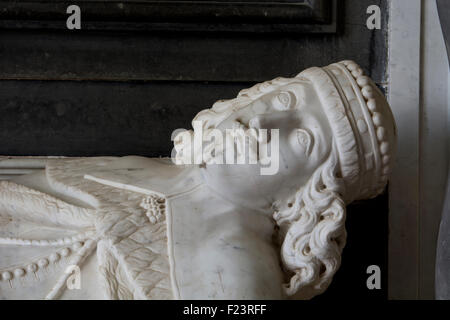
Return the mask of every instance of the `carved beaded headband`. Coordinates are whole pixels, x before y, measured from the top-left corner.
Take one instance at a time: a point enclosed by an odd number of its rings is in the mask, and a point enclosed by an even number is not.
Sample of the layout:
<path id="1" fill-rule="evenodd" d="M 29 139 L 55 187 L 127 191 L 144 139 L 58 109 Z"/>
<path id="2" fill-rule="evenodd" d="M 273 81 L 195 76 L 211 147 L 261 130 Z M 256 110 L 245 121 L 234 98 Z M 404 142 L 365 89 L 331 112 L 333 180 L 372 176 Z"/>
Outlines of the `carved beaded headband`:
<path id="1" fill-rule="evenodd" d="M 362 69 L 352 61 L 343 61 L 323 68 L 314 67 L 306 70 L 299 74 L 298 77 L 304 77 L 312 81 L 328 117 L 336 139 L 340 162 L 341 172 L 348 190 L 344 198 L 349 202 L 354 200 L 374 197 L 381 193 L 385 188 L 392 165 L 392 161 L 396 146 L 396 132 L 394 120 L 388 104 L 383 95 L 370 78 L 364 75 Z M 352 198 L 346 198 L 352 194 L 357 195 Z"/>

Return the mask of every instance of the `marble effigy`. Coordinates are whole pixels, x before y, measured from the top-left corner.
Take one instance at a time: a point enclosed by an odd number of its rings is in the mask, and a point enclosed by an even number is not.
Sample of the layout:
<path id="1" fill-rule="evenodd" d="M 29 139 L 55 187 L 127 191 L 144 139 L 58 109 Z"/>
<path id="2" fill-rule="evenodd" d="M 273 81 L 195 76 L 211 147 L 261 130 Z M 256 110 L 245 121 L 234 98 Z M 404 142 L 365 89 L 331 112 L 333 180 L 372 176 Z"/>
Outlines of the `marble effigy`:
<path id="1" fill-rule="evenodd" d="M 293 78 L 277 78 L 241 91 L 235 99 L 216 102 L 213 107 L 199 113 L 194 120 L 202 124 L 194 130 L 179 132 L 174 138 L 174 159 L 147 158 L 132 156 L 49 160 L 44 169 L 0 183 L 0 298 L 6 299 L 308 299 L 325 291 L 339 267 L 346 240 L 345 222 L 346 206 L 353 201 L 375 197 L 383 191 L 387 183 L 396 149 L 396 136 L 394 119 L 384 96 L 357 64 L 351 61 L 344 61 L 321 68 L 309 68 Z M 249 141 L 255 131 L 256 151 L 270 146 L 271 155 L 256 152 L 255 163 L 221 163 L 225 154 L 236 141 Z M 216 136 L 230 128 L 237 128 L 250 136 L 234 135 L 230 145 L 223 142 L 199 151 L 184 138 L 195 140 L 196 132 L 202 130 L 201 137 L 214 132 Z M 260 169 L 268 165 L 263 160 L 276 161 L 275 171 L 264 175 Z M 264 129 L 277 130 L 262 139 L 256 134 Z M 192 155 L 201 161 L 188 161 Z M 237 155 L 243 153 L 237 146 Z"/>

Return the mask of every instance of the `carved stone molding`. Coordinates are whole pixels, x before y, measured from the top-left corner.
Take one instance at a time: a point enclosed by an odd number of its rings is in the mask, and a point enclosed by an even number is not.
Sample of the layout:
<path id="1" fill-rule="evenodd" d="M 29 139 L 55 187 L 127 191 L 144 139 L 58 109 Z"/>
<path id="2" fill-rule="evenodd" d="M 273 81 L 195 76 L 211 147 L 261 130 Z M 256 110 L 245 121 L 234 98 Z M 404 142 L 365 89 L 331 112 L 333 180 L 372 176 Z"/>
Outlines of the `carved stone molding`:
<path id="1" fill-rule="evenodd" d="M 151 1 L 102 1 L 82 0 L 75 3 L 81 7 L 83 25 L 82 30 L 89 30 L 169 31 L 236 32 L 290 32 L 313 33 L 335 33 L 337 29 L 337 20 L 338 0 L 254 0 L 228 1 L 224 0 L 208 1 L 169 0 Z M 69 1 L 40 1 L 0 1 L 0 5 L 3 9 L 0 13 L 0 26 L 9 29 L 25 28 L 38 29 L 66 29 L 66 8 L 73 3 Z"/>

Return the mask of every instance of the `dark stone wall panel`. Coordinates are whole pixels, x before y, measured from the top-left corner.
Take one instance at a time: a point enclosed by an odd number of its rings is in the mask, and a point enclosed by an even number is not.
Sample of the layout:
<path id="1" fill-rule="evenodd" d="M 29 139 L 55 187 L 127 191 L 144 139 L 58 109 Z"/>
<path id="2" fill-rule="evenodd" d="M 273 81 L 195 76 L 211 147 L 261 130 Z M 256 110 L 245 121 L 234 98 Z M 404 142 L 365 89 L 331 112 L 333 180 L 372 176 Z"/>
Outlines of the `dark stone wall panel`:
<path id="1" fill-rule="evenodd" d="M 133 81 L 137 80 L 180 81 L 209 81 L 246 82 L 263 81 L 278 76 L 291 76 L 308 67 L 316 65 L 324 65 L 343 59 L 352 59 L 358 62 L 366 71 L 370 71 L 377 82 L 382 82 L 384 75 L 385 45 L 385 30 L 368 30 L 365 24 L 367 17 L 366 11 L 368 4 L 381 4 L 383 14 L 387 14 L 386 1 L 345 1 L 344 23 L 342 33 L 333 35 L 252 34 L 194 33 L 170 33 L 102 32 L 31 30 L 24 31 L 4 30 L 0 34 L 0 79 Z"/>
<path id="2" fill-rule="evenodd" d="M 85 156 L 118 155 L 169 156 L 172 149 L 171 132 L 178 128 L 191 129 L 191 120 L 198 111 L 210 107 L 218 98 L 233 98 L 241 88 L 245 88 L 249 84 L 213 84 L 191 83 L 121 83 L 61 81 L 1 81 L 0 87 L 0 155 L 36 155 Z"/>

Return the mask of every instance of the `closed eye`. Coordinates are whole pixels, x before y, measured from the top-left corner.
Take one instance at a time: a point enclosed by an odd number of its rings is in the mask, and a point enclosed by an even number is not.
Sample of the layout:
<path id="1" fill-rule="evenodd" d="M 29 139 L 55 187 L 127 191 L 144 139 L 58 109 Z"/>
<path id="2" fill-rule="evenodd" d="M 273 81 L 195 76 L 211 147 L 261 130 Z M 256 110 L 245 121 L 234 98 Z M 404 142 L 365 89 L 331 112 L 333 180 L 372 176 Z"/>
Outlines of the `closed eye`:
<path id="1" fill-rule="evenodd" d="M 303 129 L 294 129 L 289 138 L 291 145 L 296 153 L 301 154 L 310 155 L 314 141 L 313 137 L 307 130 Z"/>
<path id="2" fill-rule="evenodd" d="M 294 108 L 296 105 L 296 99 L 295 95 L 291 92 L 287 91 L 280 91 L 274 98 L 272 103 L 274 108 L 281 111 L 288 110 Z"/>

